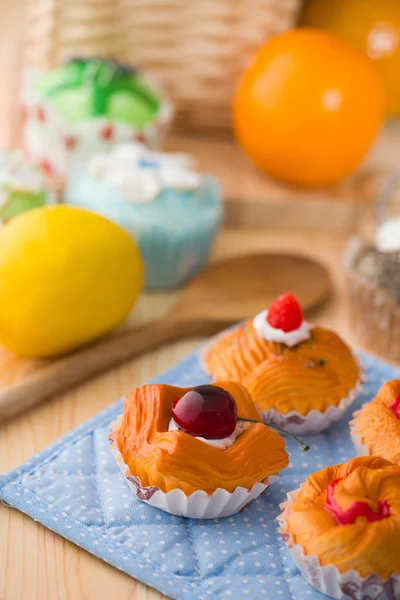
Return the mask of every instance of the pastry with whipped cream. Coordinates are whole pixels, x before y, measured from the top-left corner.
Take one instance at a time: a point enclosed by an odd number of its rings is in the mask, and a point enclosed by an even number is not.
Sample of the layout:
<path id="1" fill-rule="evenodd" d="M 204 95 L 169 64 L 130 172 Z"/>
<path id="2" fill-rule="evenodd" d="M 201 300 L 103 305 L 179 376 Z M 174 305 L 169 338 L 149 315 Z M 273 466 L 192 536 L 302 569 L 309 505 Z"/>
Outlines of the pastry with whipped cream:
<path id="1" fill-rule="evenodd" d="M 318 433 L 342 417 L 344 412 L 356 398 L 361 387 L 362 375 L 358 364 L 349 347 L 336 333 L 305 320 L 297 300 L 290 294 L 283 294 L 270 307 L 235 329 L 221 335 L 208 345 L 203 353 L 203 364 L 208 374 L 215 380 L 227 379 L 240 382 L 247 388 L 263 420 L 283 427 L 294 433 Z"/>
<path id="2" fill-rule="evenodd" d="M 367 350 L 394 360 L 400 360 L 400 218 L 391 218 L 381 224 L 377 229 L 373 238 L 367 241 L 357 238 L 353 239 L 349 245 L 346 255 L 348 303 L 351 322 L 354 335 Z"/>
<path id="3" fill-rule="evenodd" d="M 22 152 L 19 150 L 10 151 L 2 150 L 0 153 L 0 220 L 5 221 L 22 213 L 45 205 L 51 198 L 51 193 L 46 190 L 44 178 L 40 172 L 26 160 Z"/>
<path id="4" fill-rule="evenodd" d="M 214 177 L 198 172 L 193 157 L 185 154 L 155 152 L 136 142 L 120 145 L 110 152 L 96 155 L 85 165 L 72 173 L 67 183 L 64 199 L 66 203 L 80 206 L 99 213 L 120 225 L 138 242 L 146 267 L 146 287 L 152 289 L 163 289 L 182 285 L 197 273 L 206 263 L 222 217 L 222 209 L 220 185 Z"/>
<path id="5" fill-rule="evenodd" d="M 296 565 L 307 582 L 324 594 L 337 600 L 394 600 L 400 597 L 400 555 L 399 551 L 400 527 L 400 467 L 382 458 L 373 456 L 354 458 L 342 464 L 327 467 L 309 476 L 299 489 L 288 494 L 288 500 L 281 505 L 283 512 L 278 518 L 281 534 Z"/>
<path id="6" fill-rule="evenodd" d="M 350 423 L 350 432 L 358 454 L 379 456 L 386 459 L 395 464 L 400 465 L 400 380 L 392 380 L 381 386 L 375 398 L 353 414 L 353 419 Z"/>
<path id="7" fill-rule="evenodd" d="M 139 499 L 171 513 L 189 517 L 214 518 L 237 513 L 265 490 L 281 470 L 288 466 L 288 458 L 284 441 L 276 431 L 262 423 L 250 396 L 244 387 L 238 383 L 223 381 L 215 384 L 184 388 L 158 384 L 146 385 L 133 391 L 125 397 L 123 414 L 111 427 L 111 449 L 131 489 Z"/>

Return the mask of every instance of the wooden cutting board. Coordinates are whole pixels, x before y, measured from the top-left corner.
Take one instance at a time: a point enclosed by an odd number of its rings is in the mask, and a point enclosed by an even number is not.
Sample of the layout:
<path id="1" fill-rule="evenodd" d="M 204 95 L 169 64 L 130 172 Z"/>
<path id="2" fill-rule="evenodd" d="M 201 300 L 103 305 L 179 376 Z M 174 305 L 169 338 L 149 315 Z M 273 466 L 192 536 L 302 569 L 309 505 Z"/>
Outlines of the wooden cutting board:
<path id="1" fill-rule="evenodd" d="M 255 314 L 273 302 L 277 296 L 289 290 L 297 297 L 306 313 L 318 307 L 330 297 L 332 289 L 329 273 L 323 265 L 311 258 L 273 252 L 245 253 L 214 262 L 204 270 L 181 291 L 178 302 L 164 317 L 144 326 L 132 328 L 122 332 L 116 332 L 67 356 L 48 361 L 23 360 L 5 351 L 0 351 L 0 373 L 4 373 L 0 385 L 0 422 L 44 400 L 61 393 L 133 357 L 182 339 L 214 335 L 222 330 Z"/>

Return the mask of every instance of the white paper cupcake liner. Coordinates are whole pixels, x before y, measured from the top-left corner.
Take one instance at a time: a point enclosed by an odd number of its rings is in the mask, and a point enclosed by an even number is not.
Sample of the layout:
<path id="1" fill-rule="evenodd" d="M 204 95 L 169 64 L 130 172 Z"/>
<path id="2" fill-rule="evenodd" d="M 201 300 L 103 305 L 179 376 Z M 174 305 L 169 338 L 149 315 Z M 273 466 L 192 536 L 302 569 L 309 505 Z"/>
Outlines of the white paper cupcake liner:
<path id="1" fill-rule="evenodd" d="M 258 411 L 262 420 L 267 424 L 277 425 L 296 435 L 310 435 L 320 433 L 342 418 L 343 415 L 352 403 L 356 400 L 360 393 L 365 379 L 362 366 L 358 363 L 360 374 L 360 378 L 354 387 L 345 398 L 340 401 L 338 405 L 332 405 L 324 412 L 316 410 L 312 410 L 306 415 L 302 415 L 298 412 L 293 410 L 285 414 L 280 413 L 274 408 L 263 411 L 256 405 Z M 206 357 L 212 348 L 221 338 L 226 336 L 227 330 L 213 338 L 202 350 L 200 356 L 200 362 L 204 371 L 212 377 L 206 362 Z"/>
<path id="2" fill-rule="evenodd" d="M 260 482 L 255 484 L 249 490 L 240 486 L 231 493 L 219 487 L 214 493 L 210 495 L 201 490 L 195 492 L 188 496 L 178 488 L 166 493 L 159 488 L 154 486 L 145 487 L 141 485 L 140 479 L 131 473 L 129 467 L 125 464 L 117 443 L 117 434 L 121 421 L 121 415 L 115 423 L 111 424 L 109 438 L 111 451 L 133 494 L 142 501 L 154 507 L 174 515 L 199 519 L 212 519 L 230 516 L 241 511 L 254 500 L 278 478 L 278 474 L 272 475 Z"/>
<path id="3" fill-rule="evenodd" d="M 360 379 L 357 383 L 355 387 L 351 390 L 346 398 L 342 399 L 338 405 L 331 405 L 324 413 L 313 409 L 306 415 L 302 415 L 298 412 L 293 410 L 288 413 L 284 414 L 279 413 L 276 409 L 270 409 L 263 412 L 259 410 L 262 420 L 266 423 L 277 425 L 296 435 L 310 435 L 317 434 L 327 429 L 334 423 L 340 420 L 350 405 L 354 403 L 361 391 L 364 379 Z"/>
<path id="4" fill-rule="evenodd" d="M 400 598 L 400 574 L 395 574 L 385 580 L 376 575 L 372 575 L 363 578 L 358 572 L 352 570 L 342 574 L 335 565 L 322 566 L 317 556 L 305 554 L 302 547 L 294 542 L 288 528 L 288 517 L 291 509 L 301 489 L 299 489 L 288 493 L 288 500 L 280 505 L 283 512 L 278 518 L 280 525 L 279 531 L 288 548 L 291 555 L 297 567 L 304 578 L 308 583 L 324 594 L 336 600 L 396 600 Z"/>
<path id="5" fill-rule="evenodd" d="M 358 456 L 367 456 L 371 455 L 370 449 L 367 445 L 363 444 L 361 436 L 355 431 L 357 417 L 360 415 L 362 408 L 366 405 L 363 405 L 360 410 L 353 412 L 353 419 L 349 423 L 350 431 L 350 435 L 355 449 Z"/>
<path id="6" fill-rule="evenodd" d="M 165 97 L 159 91 L 160 108 L 152 123 L 142 128 L 136 128 L 126 123 L 111 121 L 105 117 L 96 117 L 72 124 L 67 123 L 50 102 L 37 96 L 33 91 L 34 81 L 38 79 L 39 73 L 26 73 L 22 94 L 24 117 L 24 140 L 25 148 L 30 159 L 45 172 L 49 174 L 64 177 L 71 168 L 86 161 L 95 153 L 108 152 L 116 145 L 133 141 L 139 141 L 152 148 L 161 147 L 174 113 L 173 107 Z M 147 75 L 142 75 L 142 79 L 150 84 L 152 88 L 158 90 L 157 85 Z"/>

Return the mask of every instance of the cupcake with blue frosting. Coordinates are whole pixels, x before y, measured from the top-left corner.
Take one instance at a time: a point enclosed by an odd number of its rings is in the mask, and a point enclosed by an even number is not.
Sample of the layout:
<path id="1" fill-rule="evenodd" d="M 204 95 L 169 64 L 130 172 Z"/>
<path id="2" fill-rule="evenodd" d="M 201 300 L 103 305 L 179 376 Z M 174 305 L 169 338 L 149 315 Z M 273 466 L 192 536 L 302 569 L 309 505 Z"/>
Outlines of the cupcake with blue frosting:
<path id="1" fill-rule="evenodd" d="M 66 203 L 80 206 L 99 213 L 120 225 L 138 242 L 146 266 L 146 288 L 151 289 L 165 289 L 182 285 L 205 266 L 222 217 L 221 191 L 219 181 L 212 176 L 199 173 L 191 156 L 184 154 L 153 152 L 138 142 L 116 146 L 113 151 L 95 156 L 85 165 L 78 168 L 72 172 L 67 182 L 64 199 Z"/>

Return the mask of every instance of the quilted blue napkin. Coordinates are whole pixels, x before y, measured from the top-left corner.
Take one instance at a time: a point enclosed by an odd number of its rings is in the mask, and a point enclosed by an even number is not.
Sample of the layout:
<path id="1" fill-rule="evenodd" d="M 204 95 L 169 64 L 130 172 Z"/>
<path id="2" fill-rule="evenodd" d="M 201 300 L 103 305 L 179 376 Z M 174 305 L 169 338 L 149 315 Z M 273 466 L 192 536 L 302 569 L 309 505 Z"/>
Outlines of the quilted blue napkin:
<path id="1" fill-rule="evenodd" d="M 289 439 L 287 444 L 291 457 L 290 466 L 274 484 L 243 512 L 232 517 L 210 521 L 198 521 L 173 516 L 146 505 L 131 494 L 108 447 L 108 426 L 122 410 L 122 400 L 81 425 L 16 469 L 0 477 L 0 498 L 6 504 L 22 511 L 51 529 L 119 569 L 174 598 L 182 600 L 203 600 L 257 598 L 269 600 L 317 600 L 324 597 L 305 582 L 295 567 L 278 533 L 276 519 L 280 504 L 286 497 L 286 492 L 298 487 L 308 474 L 329 464 L 340 463 L 354 456 L 347 423 L 354 407 L 349 410 L 344 419 L 324 433 L 306 438 L 312 449 L 306 454 Z M 195 353 L 153 381 L 183 386 L 203 383 L 208 380 L 198 361 L 198 353 Z M 366 369 L 367 381 L 357 407 L 374 396 L 379 386 L 387 380 L 400 377 L 400 370 L 361 353 L 360 357 Z"/>

